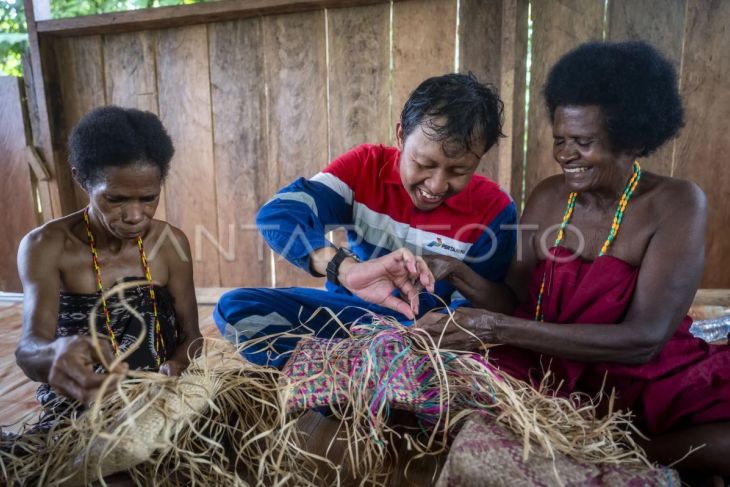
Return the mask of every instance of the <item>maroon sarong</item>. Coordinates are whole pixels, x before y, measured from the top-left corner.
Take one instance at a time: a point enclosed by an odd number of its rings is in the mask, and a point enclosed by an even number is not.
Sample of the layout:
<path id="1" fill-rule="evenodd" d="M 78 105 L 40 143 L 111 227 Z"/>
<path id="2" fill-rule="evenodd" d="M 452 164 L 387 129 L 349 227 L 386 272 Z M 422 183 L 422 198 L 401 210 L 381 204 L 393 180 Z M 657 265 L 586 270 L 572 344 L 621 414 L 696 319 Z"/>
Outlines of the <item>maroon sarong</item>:
<path id="1" fill-rule="evenodd" d="M 490 353 L 497 366 L 521 380 L 539 381 L 548 366 L 558 381 L 563 381 L 560 393 L 579 391 L 595 395 L 600 389 L 606 375 L 606 393 L 615 388 L 617 397 L 616 407 L 630 409 L 637 415 L 637 424 L 651 435 L 696 424 L 730 420 L 730 345 L 711 345 L 691 335 L 688 331 L 692 321 L 688 315 L 681 323 L 674 334 L 655 358 L 646 364 L 630 365 L 615 363 L 583 363 L 505 346 L 495 347 Z M 549 251 L 557 260 L 540 261 L 534 271 L 530 285 L 529 302 L 515 311 L 516 316 L 533 320 L 538 292 L 547 265 L 547 270 L 543 300 L 544 321 L 565 324 L 608 324 L 621 322 L 630 306 L 640 269 L 608 254 L 591 261 L 572 257 L 571 251 L 562 247 L 555 247 Z"/>

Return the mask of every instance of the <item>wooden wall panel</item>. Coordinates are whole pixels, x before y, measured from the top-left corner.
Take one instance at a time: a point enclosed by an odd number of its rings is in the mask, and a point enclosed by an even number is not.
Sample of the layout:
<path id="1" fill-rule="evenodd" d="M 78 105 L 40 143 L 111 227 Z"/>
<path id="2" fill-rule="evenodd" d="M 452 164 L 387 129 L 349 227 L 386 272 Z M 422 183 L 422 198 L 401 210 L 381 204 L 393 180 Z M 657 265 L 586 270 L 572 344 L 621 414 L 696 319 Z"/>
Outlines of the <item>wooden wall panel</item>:
<path id="1" fill-rule="evenodd" d="M 507 137 L 489 150 L 482 159 L 478 172 L 497 182 L 518 200 L 521 189 L 521 175 L 522 146 L 514 141 L 521 138 L 524 130 L 525 59 L 527 32 L 527 0 L 462 0 L 460 5 L 459 40 L 459 72 L 473 72 L 481 82 L 490 83 L 495 86 L 504 105 L 503 131 Z M 521 169 L 515 173 L 515 167 Z"/>
<path id="2" fill-rule="evenodd" d="M 99 35 L 98 36 L 77 37 L 61 38 L 54 40 L 53 49 L 54 50 L 60 95 L 59 106 L 55 107 L 55 116 L 60 118 L 60 123 L 53 124 L 57 129 L 54 138 L 54 148 L 60 161 L 68 161 L 67 140 L 72 128 L 87 113 L 95 108 L 106 104 L 104 76 L 104 62 L 101 39 Z M 78 185 L 74 184 L 76 210 L 88 205 L 88 198 L 86 194 Z"/>
<path id="3" fill-rule="evenodd" d="M 214 134 L 214 148 L 218 218 L 218 239 L 229 253 L 220 255 L 221 286 L 271 286 L 271 252 L 255 229 L 256 212 L 270 197 L 268 183 L 264 76 L 261 19 L 249 19 L 209 25 L 210 64 Z"/>
<path id="4" fill-rule="evenodd" d="M 509 82 L 513 82 L 513 95 L 512 100 L 505 100 L 505 128 L 512 131 L 504 133 L 510 138 L 506 142 L 512 147 L 505 147 L 504 141 L 500 147 L 501 169 L 506 169 L 505 158 L 511 161 L 509 181 L 509 186 L 505 186 L 510 192 L 517 206 L 519 213 L 524 204 L 523 181 L 525 174 L 525 168 L 523 164 L 526 159 L 525 143 L 526 94 L 528 19 L 528 0 L 504 0 L 503 29 L 505 39 L 511 31 L 515 34 L 513 46 L 514 58 L 512 65 L 502 63 L 502 86 L 509 86 Z M 507 112 L 511 112 L 512 121 L 508 123 L 510 116 Z M 510 14 L 513 9 L 514 15 Z"/>
<path id="5" fill-rule="evenodd" d="M 175 144 L 176 150 L 166 187 L 168 221 L 182 229 L 190 240 L 193 252 L 195 280 L 197 286 L 220 286 L 220 276 L 217 244 L 218 229 L 215 187 L 215 168 L 213 160 L 213 141 L 207 37 L 207 27 L 203 25 L 159 31 L 156 51 L 160 117 Z"/>
<path id="6" fill-rule="evenodd" d="M 389 52 L 390 5 L 386 4 L 328 10 L 329 63 L 329 151 L 331 160 L 355 146 L 364 143 L 388 143 L 394 130 L 395 121 L 389 121 Z"/>
<path id="7" fill-rule="evenodd" d="M 107 103 L 127 108 L 134 108 L 159 114 L 157 98 L 157 88 L 155 50 L 156 36 L 154 32 L 146 31 L 144 32 L 104 36 L 103 41 L 106 98 Z M 160 196 L 158 208 L 155 217 L 162 220 L 166 220 L 166 205 L 164 186 Z M 172 166 L 170 171 L 175 171 L 176 167 Z"/>
<path id="8" fill-rule="evenodd" d="M 631 40 L 642 40 L 647 41 L 664 53 L 674 64 L 679 74 L 681 63 L 686 4 L 686 0 L 644 0 L 639 2 L 632 0 L 612 0 L 609 4 L 607 34 L 608 39 L 616 41 Z M 671 175 L 673 158 L 675 150 L 675 141 L 670 141 L 642 161 L 642 168 L 664 175 Z"/>
<path id="9" fill-rule="evenodd" d="M 727 203 L 730 174 L 727 163 L 727 156 L 730 152 L 730 101 L 730 52 L 727 48 L 730 44 L 730 30 L 727 23 L 730 18 L 730 2 L 715 0 L 690 0 L 688 5 L 681 87 L 686 115 L 686 124 L 677 142 L 674 171 L 675 177 L 693 180 L 699 184 L 708 197 L 709 219 L 706 237 L 706 266 L 701 288 L 730 288 L 730 240 L 727 233 L 730 226 L 730 207 Z M 677 229 L 678 238 L 694 238 L 683 233 L 681 229 Z"/>
<path id="10" fill-rule="evenodd" d="M 263 18 L 263 29 L 266 83 L 268 87 L 267 112 L 269 117 L 267 138 L 270 181 L 269 195 L 299 177 L 310 177 L 322 169 L 328 161 L 327 130 L 325 20 L 324 11 Z M 312 277 L 278 256 L 275 260 L 276 271 L 275 286 L 322 286 L 325 280 Z"/>
<path id="11" fill-rule="evenodd" d="M 473 72 L 482 83 L 491 83 L 503 98 L 506 94 L 501 92 L 502 8 L 503 0 L 462 0 L 459 13 L 460 17 L 459 28 L 459 73 Z M 480 163 L 478 172 L 495 181 L 499 181 L 500 175 L 499 146 L 494 146 L 485 154 Z"/>
<path id="12" fill-rule="evenodd" d="M 38 148 L 38 143 L 42 129 L 39 101 L 35 91 L 36 87 L 33 69 L 33 64 L 30 58 L 30 52 L 26 52 L 23 56 L 22 63 L 24 91 L 26 98 L 26 108 L 30 132 L 28 136 L 28 144 L 36 148 L 40 158 L 43 158 L 43 149 Z M 42 163 L 46 173 L 37 175 L 31 170 L 31 178 L 33 190 L 37 192 L 40 208 L 36 210 L 38 223 L 44 223 L 53 219 L 54 205 L 54 197 L 60 206 L 58 187 L 51 181 L 51 175 L 55 172 L 55 168 L 45 159 Z"/>
<path id="13" fill-rule="evenodd" d="M 1 76 L 0 81 L 0 146 L 0 206 L 2 210 L 2 234 L 0 238 L 0 291 L 11 292 L 21 292 L 22 288 L 17 270 L 16 259 L 18 247 L 22 237 L 36 226 L 36 218 L 32 193 L 30 170 L 27 161 L 25 119 L 21 102 L 22 97 L 21 82 L 20 78 Z"/>
<path id="14" fill-rule="evenodd" d="M 559 172 L 559 168 L 552 156 L 552 129 L 542 95 L 542 88 L 551 67 L 560 57 L 583 42 L 590 40 L 601 39 L 603 28 L 603 0 L 533 0 L 532 5 L 533 32 L 532 45 L 532 63 L 530 93 L 528 147 L 528 155 L 525 179 L 527 198 L 535 186 L 545 178 Z"/>
<path id="15" fill-rule="evenodd" d="M 454 72 L 454 65 L 456 30 L 456 0 L 410 0 L 393 3 L 393 30 L 392 117 L 394 122 L 399 119 L 402 108 L 410 93 L 424 80 L 429 77 Z"/>

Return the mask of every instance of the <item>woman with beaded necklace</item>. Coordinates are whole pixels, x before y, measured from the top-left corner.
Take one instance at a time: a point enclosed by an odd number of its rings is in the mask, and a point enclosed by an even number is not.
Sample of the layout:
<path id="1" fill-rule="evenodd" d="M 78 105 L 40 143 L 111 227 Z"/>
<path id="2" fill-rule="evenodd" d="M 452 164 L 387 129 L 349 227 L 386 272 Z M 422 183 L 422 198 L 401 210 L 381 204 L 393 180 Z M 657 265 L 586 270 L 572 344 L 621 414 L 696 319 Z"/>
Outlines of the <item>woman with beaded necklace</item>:
<path id="1" fill-rule="evenodd" d="M 102 361 L 89 336 L 89 319 L 94 307 L 98 305 L 96 320 L 98 331 L 109 338 L 101 341 L 101 351 L 107 363 L 130 347 L 142 332 L 142 324 L 126 308 L 133 308 L 145 319 L 145 340 L 114 373 L 123 374 L 127 368 L 156 370 L 169 375 L 178 375 L 188 365 L 188 353 L 197 353 L 200 336 L 189 243 L 182 231 L 162 221 L 153 219 L 159 200 L 160 191 L 174 151 L 171 140 L 157 116 L 148 112 L 109 106 L 96 109 L 85 116 L 72 131 L 69 141 L 70 161 L 73 177 L 89 195 L 89 205 L 85 209 L 52 221 L 30 232 L 21 243 L 18 254 L 18 265 L 24 291 L 24 329 L 16 353 L 17 363 L 30 379 L 43 383 L 38 390 L 38 398 L 46 411 L 60 413 L 72 404 L 65 397 L 84 403 L 91 402 L 108 373 L 96 367 Z M 139 281 L 131 287 L 104 300 L 101 295 L 122 281 Z"/>
<path id="2" fill-rule="evenodd" d="M 441 340 L 441 347 L 469 349 L 484 343 L 504 344 L 489 351 L 494 364 L 520 379 L 539 382 L 549 368 L 562 393 L 580 391 L 595 395 L 605 382 L 605 392 L 616 391 L 616 407 L 634 411 L 637 426 L 652 439 L 644 445 L 651 459 L 667 465 L 682 458 L 692 447 L 706 445 L 680 462 L 677 468 L 730 476 L 730 346 L 710 345 L 688 333 L 691 320 L 686 315 L 699 284 L 703 268 L 707 205 L 703 192 L 693 183 L 644 171 L 637 159 L 648 155 L 677 134 L 684 120 L 674 67 L 652 47 L 642 42 L 610 43 L 585 43 L 559 60 L 549 74 L 544 93 L 553 128 L 553 156 L 563 173 L 541 181 L 529 197 L 521 221 L 521 244 L 504 285 L 486 282 L 455 261 L 449 265 L 447 280 L 467 282 L 490 298 L 484 309 L 458 309 L 455 314 L 456 327 L 442 315 L 430 314 L 415 324 Z"/>

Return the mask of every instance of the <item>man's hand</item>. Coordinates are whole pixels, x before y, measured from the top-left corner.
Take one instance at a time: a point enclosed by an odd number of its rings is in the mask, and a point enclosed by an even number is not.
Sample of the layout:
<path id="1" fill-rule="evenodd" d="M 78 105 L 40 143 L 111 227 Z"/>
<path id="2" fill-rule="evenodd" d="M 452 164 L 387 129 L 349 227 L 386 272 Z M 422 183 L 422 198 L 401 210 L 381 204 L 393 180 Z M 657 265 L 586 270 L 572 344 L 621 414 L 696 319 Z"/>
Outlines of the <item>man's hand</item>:
<path id="1" fill-rule="evenodd" d="M 51 386 L 62 394 L 87 404 L 94 400 L 103 382 L 108 378 L 109 374 L 94 373 L 94 366 L 102 362 L 102 355 L 106 363 L 113 363 L 114 357 L 111 346 L 107 341 L 99 341 L 101 356 L 95 348 L 89 336 L 75 336 L 58 338 L 54 342 L 55 353 L 48 377 L 48 381 Z M 128 370 L 128 364 L 122 363 L 112 372 L 118 380 L 124 377 Z"/>
<path id="2" fill-rule="evenodd" d="M 426 331 L 441 348 L 447 348 L 463 350 L 473 350 L 484 344 L 491 344 L 498 343 L 496 331 L 496 314 L 480 309 L 462 307 L 453 312 L 453 316 L 438 312 L 429 312 L 415 322 L 414 327 Z"/>
<path id="3" fill-rule="evenodd" d="M 429 255 L 422 258 L 428 266 L 436 281 L 446 280 L 459 271 L 465 264 L 461 261 L 455 258 L 441 255 Z"/>
<path id="4" fill-rule="evenodd" d="M 419 292 L 421 286 L 433 293 L 435 279 L 428 267 L 421 257 L 416 257 L 406 249 L 400 249 L 384 256 L 360 263 L 347 259 L 341 263 L 338 277 L 341 284 L 355 295 L 366 301 L 386 307 L 402 314 L 413 320 L 418 312 Z M 398 289 L 405 299 L 400 299 L 392 295 L 393 289 Z"/>

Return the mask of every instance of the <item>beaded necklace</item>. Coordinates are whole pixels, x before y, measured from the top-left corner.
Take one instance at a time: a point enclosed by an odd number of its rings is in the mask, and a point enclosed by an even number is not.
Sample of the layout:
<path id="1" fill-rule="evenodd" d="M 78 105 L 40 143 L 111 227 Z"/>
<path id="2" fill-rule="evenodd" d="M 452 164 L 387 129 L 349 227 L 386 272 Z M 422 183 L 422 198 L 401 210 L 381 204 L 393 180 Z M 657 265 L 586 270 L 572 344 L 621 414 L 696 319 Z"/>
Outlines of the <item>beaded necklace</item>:
<path id="1" fill-rule="evenodd" d="M 91 252 L 93 266 L 96 274 L 97 288 L 101 296 L 101 302 L 107 330 L 115 356 L 119 356 L 119 349 L 114 332 L 111 325 L 110 315 L 104 294 L 100 265 L 88 213 L 89 209 L 87 206 L 83 213 L 89 247 Z M 157 367 L 160 367 L 160 350 L 164 348 L 164 341 L 162 336 L 160 323 L 158 317 L 158 313 L 157 302 L 150 270 L 143 244 L 141 236 L 137 236 L 137 244 L 140 254 L 140 258 L 147 282 L 152 306 L 155 325 L 155 358 Z"/>
<path id="2" fill-rule="evenodd" d="M 599 257 L 605 255 L 611 245 L 617 236 L 627 205 L 633 193 L 637 186 L 641 176 L 641 168 L 639 162 L 635 161 L 633 165 L 633 172 L 626 185 L 621 196 L 613 218 L 612 225 L 609 234 L 600 251 Z M 558 246 L 563 240 L 566 228 L 572 216 L 577 195 L 577 192 L 571 192 L 568 197 L 568 201 L 558 233 L 553 246 Z M 543 316 L 542 301 L 544 293 L 547 270 L 547 265 L 543 276 L 537 300 L 534 319 L 537 321 L 543 321 Z"/>

